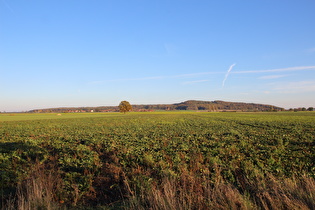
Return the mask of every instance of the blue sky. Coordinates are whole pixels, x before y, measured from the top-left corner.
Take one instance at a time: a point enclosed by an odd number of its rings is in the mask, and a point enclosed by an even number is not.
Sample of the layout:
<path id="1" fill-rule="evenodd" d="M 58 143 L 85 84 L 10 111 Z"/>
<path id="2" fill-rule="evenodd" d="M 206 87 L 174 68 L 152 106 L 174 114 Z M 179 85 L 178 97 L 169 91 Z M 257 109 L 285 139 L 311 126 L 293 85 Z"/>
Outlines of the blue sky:
<path id="1" fill-rule="evenodd" d="M 200 0 L 196 1 L 180 0 L 61 0 L 0 0 L 0 111 L 23 111 L 40 108 L 118 105 L 120 101 L 127 100 L 132 104 L 174 103 L 189 100 L 219 100 L 270 104 L 287 108 L 315 106 L 315 0 L 281 0 L 277 1 L 273 0 Z"/>

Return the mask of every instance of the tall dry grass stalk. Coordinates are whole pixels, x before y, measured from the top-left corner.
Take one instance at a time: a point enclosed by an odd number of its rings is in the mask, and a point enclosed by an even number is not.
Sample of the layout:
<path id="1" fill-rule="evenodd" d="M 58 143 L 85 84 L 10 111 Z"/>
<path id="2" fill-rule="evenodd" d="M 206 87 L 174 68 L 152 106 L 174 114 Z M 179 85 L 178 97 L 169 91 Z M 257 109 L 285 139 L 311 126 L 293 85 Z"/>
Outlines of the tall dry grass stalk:
<path id="1" fill-rule="evenodd" d="M 41 209 L 45 209 L 49 210 L 53 209 L 53 196 L 51 193 L 51 189 L 46 185 L 50 183 L 49 182 L 43 183 L 42 180 L 41 180 L 30 179 L 26 181 L 25 186 L 23 186 L 19 187 L 17 195 L 17 206 L 19 210 L 24 210 Z"/>
<path id="2" fill-rule="evenodd" d="M 165 178 L 160 186 L 153 188 L 147 192 L 141 192 L 141 195 L 132 196 L 128 208 L 133 209 L 146 209 L 159 210 L 163 209 L 168 210 L 176 210 L 199 209 L 252 209 L 255 207 L 246 196 L 241 195 L 239 191 L 228 184 L 221 183 L 216 185 L 215 187 L 208 185 L 201 185 L 197 182 L 191 183 L 189 187 L 182 185 L 184 184 L 173 179 Z"/>
<path id="3" fill-rule="evenodd" d="M 201 177 L 193 173 L 184 173 L 178 178 L 165 177 L 157 182 L 152 182 L 150 186 L 141 188 L 140 192 L 133 188 L 126 175 L 123 176 L 123 181 L 127 190 L 120 196 L 124 198 L 129 191 L 129 197 L 117 206 L 121 209 L 142 209 L 161 210 L 212 209 L 238 209 L 242 210 L 261 209 L 287 209 L 291 210 L 299 209 L 304 210 L 311 209 L 315 209 L 315 179 L 307 176 L 294 177 L 283 179 L 277 178 L 271 175 L 262 175 L 258 174 L 249 178 L 244 172 L 239 171 L 236 177 L 237 185 L 233 185 L 227 182 L 217 172 L 211 181 L 210 177 Z M 51 210 L 66 208 L 59 205 L 56 201 L 59 188 L 62 181 L 57 172 L 53 174 L 38 166 L 33 173 L 18 186 L 16 196 L 8 200 L 6 204 L 2 209 L 9 210 L 17 209 L 22 210 L 44 209 Z M 103 206 L 105 210 L 107 206 Z"/>
<path id="4" fill-rule="evenodd" d="M 262 184 L 266 187 L 258 189 L 254 195 L 257 202 L 265 209 L 315 209 L 315 183 L 314 179 L 310 177 L 304 176 L 298 178 L 294 177 L 282 180 L 278 180 L 270 174 Z"/>
<path id="5" fill-rule="evenodd" d="M 26 210 L 43 209 L 48 210 L 61 209 L 54 200 L 54 198 L 56 191 L 56 187 L 58 186 L 58 182 L 59 178 L 50 173 L 45 173 L 44 169 L 40 168 L 40 166 L 35 166 L 35 169 L 31 176 L 24 180 L 22 183 L 18 184 L 15 197 L 9 199 L 5 206 L 2 207 L 3 209 L 10 210 L 16 209 L 21 210 Z"/>
<path id="6" fill-rule="evenodd" d="M 276 179 L 270 175 L 263 179 L 259 179 L 249 182 L 248 191 L 242 189 L 238 189 L 230 184 L 218 179 L 215 184 L 196 179 L 190 181 L 190 182 L 168 178 L 164 178 L 160 185 L 154 186 L 150 190 L 140 192 L 140 194 L 131 196 L 126 208 L 135 209 L 147 209 L 158 210 L 163 209 L 167 210 L 204 209 L 238 209 L 242 210 L 259 209 L 293 209 L 310 210 L 315 209 L 315 179 L 305 176 L 298 178 L 290 178 L 282 180 Z"/>

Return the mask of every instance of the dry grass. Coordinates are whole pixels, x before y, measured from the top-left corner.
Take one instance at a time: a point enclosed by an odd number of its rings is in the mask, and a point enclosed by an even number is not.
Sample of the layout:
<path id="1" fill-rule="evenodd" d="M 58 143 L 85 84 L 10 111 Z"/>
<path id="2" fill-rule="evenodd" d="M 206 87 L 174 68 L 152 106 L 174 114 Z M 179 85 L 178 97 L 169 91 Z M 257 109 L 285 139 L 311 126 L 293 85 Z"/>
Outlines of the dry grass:
<path id="1" fill-rule="evenodd" d="M 282 179 L 276 178 L 271 175 L 264 176 L 258 175 L 249 179 L 245 174 L 238 172 L 237 180 L 239 184 L 238 188 L 224 180 L 220 175 L 218 168 L 214 180 L 210 181 L 208 177 L 199 177 L 192 173 L 184 173 L 178 178 L 165 177 L 158 183 L 154 182 L 149 188 L 142 188 L 140 192 L 132 188 L 128 181 L 127 176 L 123 176 L 123 181 L 127 190 L 121 192 L 129 193 L 129 197 L 119 204 L 119 208 L 128 209 L 147 209 L 158 210 L 163 209 L 167 210 L 206 209 L 240 209 L 244 210 L 259 209 L 315 209 L 315 183 L 314 178 L 305 176 Z M 61 179 L 57 174 L 49 173 L 39 166 L 37 166 L 34 173 L 21 183 L 17 188 L 17 192 L 15 198 L 10 198 L 2 209 L 10 210 L 13 209 L 25 210 L 42 209 L 52 210 L 65 208 L 57 197 Z M 126 196 L 125 194 L 120 196 Z"/>
<path id="2" fill-rule="evenodd" d="M 148 209 L 157 210 L 164 209 L 170 210 L 203 209 L 252 209 L 253 206 L 248 199 L 244 199 L 244 196 L 241 195 L 238 190 L 235 189 L 229 185 L 225 184 L 220 184 L 214 188 L 209 186 L 205 186 L 202 188 L 202 192 L 197 193 L 198 197 L 194 191 L 188 191 L 176 181 L 171 179 L 166 178 L 163 182 L 159 188 L 155 188 L 148 192 L 142 192 L 141 195 L 132 197 L 128 208 L 133 209 Z"/>
<path id="3" fill-rule="evenodd" d="M 313 178 L 304 176 L 299 178 L 293 178 L 282 180 L 277 180 L 271 175 L 264 180 L 251 182 L 250 188 L 251 192 L 241 190 L 236 188 L 230 184 L 218 179 L 214 185 L 204 181 L 195 179 L 189 181 L 177 180 L 169 178 L 165 178 L 159 186 L 155 186 L 151 190 L 140 192 L 140 194 L 131 196 L 128 205 L 128 209 L 150 209 L 154 210 L 167 209 L 181 210 L 188 209 L 240 209 L 244 210 L 255 209 L 299 209 L 303 210 L 310 209 L 315 209 L 315 182 Z"/>
<path id="4" fill-rule="evenodd" d="M 314 179 L 306 176 L 303 176 L 299 178 L 294 177 L 285 179 L 280 181 L 276 179 L 272 176 L 269 176 L 265 182 L 265 189 L 259 189 L 255 194 L 255 198 L 262 208 L 267 209 L 315 209 L 315 183 Z"/>
<path id="5" fill-rule="evenodd" d="M 39 180 L 31 179 L 32 180 L 27 180 L 24 187 L 20 187 L 18 191 L 17 198 L 17 203 L 18 209 L 22 210 L 41 209 L 53 209 L 53 201 L 50 189 L 46 187 L 46 183 L 44 183 Z"/>
<path id="6" fill-rule="evenodd" d="M 60 209 L 55 200 L 56 192 L 60 181 L 59 177 L 54 174 L 50 173 L 46 173 L 44 169 L 39 166 L 41 165 L 36 165 L 33 173 L 26 179 L 22 183 L 18 184 L 16 192 L 15 197 L 11 197 L 7 202 L 1 209 L 11 210 L 15 209 L 22 210 L 26 210 L 43 209 L 47 210 Z"/>

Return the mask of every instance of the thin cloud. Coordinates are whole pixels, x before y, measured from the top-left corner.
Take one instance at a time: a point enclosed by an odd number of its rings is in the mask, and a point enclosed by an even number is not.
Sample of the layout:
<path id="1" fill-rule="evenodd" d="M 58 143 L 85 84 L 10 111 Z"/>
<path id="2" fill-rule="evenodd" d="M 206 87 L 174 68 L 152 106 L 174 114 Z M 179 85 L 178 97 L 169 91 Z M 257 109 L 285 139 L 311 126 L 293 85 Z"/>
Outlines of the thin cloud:
<path id="1" fill-rule="evenodd" d="M 131 81 L 141 81 L 152 80 L 169 79 L 188 78 L 192 78 L 204 75 L 218 74 L 222 74 L 222 72 L 200 72 L 198 73 L 184 74 L 165 76 L 157 76 L 149 77 L 131 78 L 122 78 L 106 80 L 98 81 L 94 81 L 87 83 L 90 84 L 101 84 L 107 82 L 114 82 Z"/>
<path id="2" fill-rule="evenodd" d="M 259 73 L 276 72 L 284 72 L 297 71 L 314 70 L 315 70 L 315 66 L 301 66 L 299 67 L 294 67 L 284 68 L 276 69 L 262 70 L 258 70 L 242 71 L 236 71 L 232 73 L 238 74 L 255 73 Z"/>
<path id="3" fill-rule="evenodd" d="M 153 80 L 163 79 L 167 77 L 160 76 L 156 76 L 154 77 L 149 77 L 133 78 L 126 78 L 112 79 L 108 80 L 96 81 L 89 82 L 89 84 L 101 84 L 107 82 L 114 82 L 129 81 L 138 81 Z"/>
<path id="4" fill-rule="evenodd" d="M 185 85 L 198 83 L 207 82 L 211 80 L 197 80 L 195 81 L 190 81 L 182 83 L 185 84 Z"/>
<path id="5" fill-rule="evenodd" d="M 110 81 L 133 81 L 148 80 L 156 80 L 166 78 L 163 76 L 153 76 L 155 77 L 150 77 L 134 78 L 127 78 L 119 79 L 107 80 Z"/>
<path id="6" fill-rule="evenodd" d="M 236 64 L 232 64 L 229 68 L 222 83 L 222 87 L 224 87 L 226 79 L 227 79 L 231 71 Z"/>
<path id="7" fill-rule="evenodd" d="M 311 48 L 307 50 L 307 52 L 312 53 L 314 53 L 315 52 L 315 48 Z"/>
<path id="8" fill-rule="evenodd" d="M 267 76 L 263 76 L 258 78 L 260 79 L 267 80 L 271 79 L 275 79 L 282 78 L 287 76 L 289 75 L 269 75 Z"/>
<path id="9" fill-rule="evenodd" d="M 188 78 L 186 77 L 190 78 L 199 76 L 204 75 L 218 74 L 222 74 L 222 72 L 199 72 L 199 73 L 183 74 L 179 75 L 169 76 L 169 78 Z"/>
<path id="10" fill-rule="evenodd" d="M 315 92 L 315 81 L 300 81 L 296 82 L 278 83 L 273 84 L 273 90 L 277 91 L 281 93 L 300 93 L 311 92 Z"/>
<path id="11" fill-rule="evenodd" d="M 90 81 L 92 82 L 88 82 L 87 84 L 96 85 L 97 84 L 101 84 L 105 82 L 103 81 Z"/>
<path id="12" fill-rule="evenodd" d="M 155 80 L 170 79 L 191 78 L 207 75 L 224 74 L 221 72 L 196 72 L 198 73 L 183 74 L 163 76 L 144 77 L 134 78 L 122 78 L 105 80 L 97 81 L 92 81 L 87 84 L 101 84 L 107 82 L 113 82 L 134 81 L 138 81 Z M 230 73 L 231 74 L 243 74 L 262 73 L 281 72 L 300 71 L 315 70 L 315 66 L 307 66 L 293 67 L 276 69 L 262 70 L 239 71 L 232 71 L 233 67 L 237 64 L 232 64 L 229 68 L 222 83 L 222 87 L 224 87 L 226 81 Z M 285 76 L 285 75 L 272 75 L 268 76 L 260 77 L 260 79 L 272 79 L 279 78 Z"/>
<path id="13" fill-rule="evenodd" d="M 164 48 L 166 52 L 167 56 L 171 56 L 175 55 L 176 49 L 176 48 L 173 44 L 165 43 L 164 44 Z"/>

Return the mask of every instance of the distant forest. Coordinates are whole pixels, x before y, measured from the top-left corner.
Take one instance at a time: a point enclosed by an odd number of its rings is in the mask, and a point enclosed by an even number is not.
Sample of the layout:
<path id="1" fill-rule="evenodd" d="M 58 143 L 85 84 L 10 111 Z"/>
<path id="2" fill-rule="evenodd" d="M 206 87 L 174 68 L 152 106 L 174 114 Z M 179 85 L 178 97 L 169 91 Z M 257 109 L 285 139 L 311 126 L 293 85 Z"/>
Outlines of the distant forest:
<path id="1" fill-rule="evenodd" d="M 284 111 L 284 108 L 269 105 L 250 103 L 235 102 L 215 101 L 207 101 L 189 100 L 184 102 L 172 104 L 162 104 L 140 105 L 135 105 L 131 104 L 134 111 L 141 111 L 145 112 L 150 111 L 156 111 L 161 110 L 165 111 L 184 110 L 207 111 L 213 112 L 224 111 L 241 111 L 245 112 L 266 111 Z M 119 112 L 118 104 L 117 106 L 111 106 L 89 107 L 76 107 L 40 109 L 32 110 L 30 112 L 40 113 L 59 112 L 57 113 L 64 112 Z"/>

